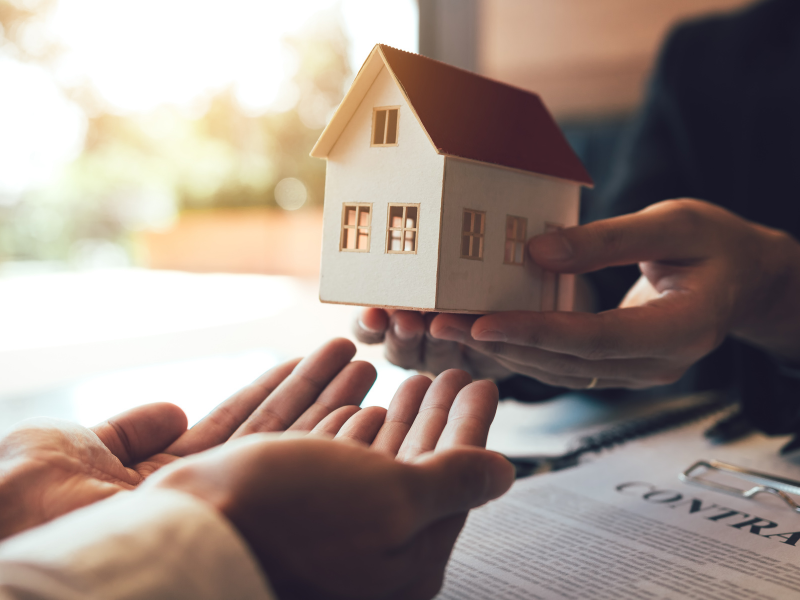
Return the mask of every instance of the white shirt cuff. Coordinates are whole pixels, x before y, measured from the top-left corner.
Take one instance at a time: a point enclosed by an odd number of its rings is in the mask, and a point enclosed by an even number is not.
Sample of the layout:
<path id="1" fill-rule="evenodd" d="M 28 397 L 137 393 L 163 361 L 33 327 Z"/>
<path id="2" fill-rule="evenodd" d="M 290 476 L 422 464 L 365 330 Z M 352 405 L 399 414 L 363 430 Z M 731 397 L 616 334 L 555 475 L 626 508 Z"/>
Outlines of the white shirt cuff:
<path id="1" fill-rule="evenodd" d="M 46 598 L 51 599 L 94 598 L 108 600 L 148 599 L 237 600 L 274 600 L 274 595 L 248 546 L 231 524 L 209 505 L 190 495 L 175 491 L 151 488 L 145 491 L 123 492 L 9 539 L 0 545 L 0 598 Z"/>

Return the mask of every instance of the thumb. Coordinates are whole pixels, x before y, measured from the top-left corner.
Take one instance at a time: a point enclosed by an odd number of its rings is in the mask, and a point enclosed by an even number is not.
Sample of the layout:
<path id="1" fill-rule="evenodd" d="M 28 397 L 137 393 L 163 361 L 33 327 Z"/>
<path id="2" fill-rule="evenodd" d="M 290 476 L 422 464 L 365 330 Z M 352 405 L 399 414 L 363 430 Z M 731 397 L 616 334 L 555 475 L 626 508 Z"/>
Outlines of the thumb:
<path id="1" fill-rule="evenodd" d="M 436 453 L 428 453 L 411 466 L 416 471 L 414 497 L 422 518 L 425 523 L 431 523 L 447 516 L 463 513 L 498 497 L 505 493 L 511 486 L 514 480 L 514 468 L 506 458 L 497 453 L 477 448 L 463 447 Z"/>
<path id="2" fill-rule="evenodd" d="M 181 408 L 169 403 L 154 403 L 133 408 L 91 428 L 104 444 L 125 466 L 129 466 L 163 451 L 182 434 L 187 430 L 187 419 Z"/>
<path id="3" fill-rule="evenodd" d="M 528 242 L 528 251 L 534 262 L 550 271 L 573 273 L 585 273 L 607 267 L 625 265 L 654 260 L 683 260 L 699 257 L 706 236 L 700 235 L 705 221 L 702 202 L 686 200 L 671 200 L 658 203 L 636 213 L 593 222 L 586 225 L 563 229 L 534 237 Z"/>

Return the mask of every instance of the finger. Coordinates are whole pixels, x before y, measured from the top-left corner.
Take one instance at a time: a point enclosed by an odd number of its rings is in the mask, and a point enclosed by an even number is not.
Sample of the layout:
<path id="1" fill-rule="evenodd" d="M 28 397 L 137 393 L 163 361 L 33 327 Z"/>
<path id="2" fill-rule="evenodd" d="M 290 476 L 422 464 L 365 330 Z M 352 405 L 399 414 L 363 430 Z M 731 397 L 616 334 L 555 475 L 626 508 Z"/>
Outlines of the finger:
<path id="1" fill-rule="evenodd" d="M 532 367 L 539 371 L 556 376 L 590 380 L 596 377 L 634 383 L 638 382 L 656 385 L 671 383 L 682 374 L 682 368 L 677 367 L 662 359 L 646 358 L 591 360 L 580 358 L 572 355 L 548 351 L 536 348 L 500 342 L 480 342 L 466 336 L 464 344 L 477 351 L 514 365 L 518 367 Z"/>
<path id="2" fill-rule="evenodd" d="M 398 388 L 390 404 L 384 421 L 372 444 L 372 449 L 395 457 L 412 426 L 421 406 L 424 397 L 432 382 L 427 376 L 417 375 L 406 379 Z"/>
<path id="3" fill-rule="evenodd" d="M 471 382 L 471 378 L 466 372 L 452 368 L 438 376 L 429 387 L 420 406 L 419 412 L 397 455 L 398 460 L 408 462 L 423 453 L 433 451 L 446 424 L 451 405 L 460 390 Z"/>
<path id="4" fill-rule="evenodd" d="M 214 447 L 228 440 L 233 433 L 253 412 L 292 372 L 301 359 L 293 359 L 266 372 L 253 382 L 220 404 L 169 447 L 165 452 L 178 456 L 187 456 Z"/>
<path id="5" fill-rule="evenodd" d="M 476 321 L 482 317 L 479 315 L 470 315 L 447 313 L 441 313 L 436 316 L 436 318 L 430 321 L 428 330 L 431 336 L 435 339 L 445 339 L 459 342 L 463 340 L 465 335 L 469 333 Z"/>
<path id="6" fill-rule="evenodd" d="M 436 338 L 431 335 L 429 331 L 430 324 L 439 315 L 436 313 L 427 313 L 422 316 L 425 330 L 421 340 L 420 349 L 419 369 L 437 375 L 448 369 L 464 367 L 463 347 L 456 343 Z"/>
<path id="7" fill-rule="evenodd" d="M 458 351 L 458 359 L 453 363 L 468 372 L 474 377 L 499 379 L 511 375 L 506 370 L 485 354 L 474 351 L 464 343 L 471 340 L 470 330 L 477 320 L 482 317 L 478 315 L 466 315 L 441 313 L 437 315 L 428 324 L 428 337 L 432 339 L 439 339 L 441 344 L 446 344 Z"/>
<path id="8" fill-rule="evenodd" d="M 578 390 L 583 389 L 590 389 L 609 388 L 623 388 L 638 389 L 646 387 L 652 387 L 653 384 L 639 383 L 628 380 L 621 380 L 600 378 L 592 385 L 593 378 L 583 377 L 574 377 L 555 375 L 528 365 L 524 365 L 501 361 L 503 365 L 514 372 L 540 381 L 548 385 L 559 388 L 565 388 Z"/>
<path id="9" fill-rule="evenodd" d="M 426 334 L 422 349 L 422 368 L 427 372 L 438 374 L 450 368 L 457 368 L 467 371 L 472 377 L 483 378 L 502 379 L 512 374 L 488 355 L 475 352 L 463 343 L 466 339 L 472 325 L 480 316 L 476 315 L 442 314 L 433 313 L 425 315 L 426 327 Z M 444 329 L 448 330 L 443 334 Z"/>
<path id="10" fill-rule="evenodd" d="M 463 322 L 451 319 L 455 315 L 441 315 L 432 329 L 435 335 L 448 336 L 457 341 L 465 347 L 478 353 L 483 353 L 494 360 L 503 368 L 511 372 L 531 377 L 549 385 L 573 389 L 582 389 L 587 387 L 596 375 L 598 382 L 591 387 L 638 388 L 673 382 L 681 375 L 686 366 L 666 364 L 663 360 L 665 372 L 656 372 L 652 381 L 638 381 L 632 378 L 626 370 L 626 363 L 638 359 L 627 359 L 615 361 L 622 375 L 618 378 L 611 378 L 601 369 L 587 366 L 601 361 L 586 360 L 562 354 L 499 342 L 480 342 L 473 339 L 470 331 L 465 331 Z M 566 375 L 555 373 L 533 362 L 536 351 L 541 352 L 541 356 L 550 355 L 553 362 L 556 356 L 564 357 L 564 363 L 573 369 L 574 373 Z M 498 337 L 500 332 L 495 329 L 479 334 L 491 338 Z M 585 372 L 568 362 L 572 360 L 587 365 Z M 520 324 L 521 318 L 511 319 L 506 323 L 509 327 Z M 539 317 L 543 313 L 517 313 Z M 659 361 L 646 363 L 655 369 Z M 525 356 L 525 351 L 531 351 L 531 355 Z M 511 347 L 521 349 L 512 352 Z M 599 377 L 603 377 L 601 386 Z"/>
<path id="11" fill-rule="evenodd" d="M 603 383 L 603 387 L 615 387 L 642 388 L 673 383 L 681 377 L 691 362 L 680 362 L 657 359 L 622 359 L 611 361 L 586 361 L 587 369 L 575 369 L 568 372 L 564 372 L 526 363 L 516 362 L 510 359 L 498 359 L 517 372 L 539 379 L 553 385 L 578 389 L 585 387 L 595 379 Z M 595 366 L 605 362 L 613 362 L 615 368 L 605 369 Z M 591 387 L 600 387 L 599 382 Z"/>
<path id="12" fill-rule="evenodd" d="M 457 395 L 448 415 L 447 423 L 436 445 L 438 451 L 462 445 L 485 447 L 490 426 L 496 413 L 499 397 L 499 393 L 496 385 L 489 381 L 484 380 L 471 383 L 462 389 Z"/>
<path id="13" fill-rule="evenodd" d="M 467 365 L 463 355 L 464 349 L 462 345 L 448 340 L 438 339 L 426 333 L 422 340 L 421 346 L 420 359 L 417 369 L 424 372 L 437 375 L 449 369 L 456 368 L 468 371 Z"/>
<path id="14" fill-rule="evenodd" d="M 173 442 L 186 431 L 187 419 L 180 407 L 167 403 L 154 403 L 133 408 L 91 428 L 104 444 L 125 466 L 129 466 L 151 456 L 162 452 Z"/>
<path id="15" fill-rule="evenodd" d="M 510 488 L 514 480 L 514 468 L 509 461 L 497 453 L 477 448 L 462 447 L 421 456 L 413 465 L 414 469 L 411 473 L 410 483 L 413 492 L 410 496 L 422 530 L 428 525 L 448 516 L 464 513 L 502 495 Z"/>
<path id="16" fill-rule="evenodd" d="M 336 440 L 345 440 L 356 441 L 368 445 L 372 443 L 384 422 L 387 412 L 383 407 L 375 406 L 362 409 L 351 417 L 341 428 L 336 436 Z"/>
<path id="17" fill-rule="evenodd" d="M 331 381 L 351 360 L 356 350 L 353 343 L 343 338 L 339 338 L 330 341 L 302 360 L 293 371 L 232 435 L 231 439 L 257 432 L 283 431 L 298 419 L 309 406 L 316 400 Z"/>
<path id="18" fill-rule="evenodd" d="M 480 318 L 466 315 L 444 313 L 439 315 L 429 324 L 429 335 L 435 339 L 446 340 L 450 343 L 455 343 L 463 351 L 466 342 L 471 340 L 471 331 L 474 325 Z"/>
<path id="19" fill-rule="evenodd" d="M 667 201 L 656 204 L 636 213 L 593 222 L 586 225 L 550 232 L 533 238 L 528 245 L 529 254 L 535 262 L 546 269 L 559 272 L 584 273 L 611 266 L 625 265 L 654 260 L 682 260 L 702 258 L 708 234 L 701 234 L 708 220 L 697 207 L 697 203 L 684 201 Z"/>
<path id="20" fill-rule="evenodd" d="M 721 343 L 716 329 L 703 322 L 702 314 L 707 312 L 695 294 L 676 291 L 664 295 L 642 306 L 614 309 L 599 314 L 550 312 L 515 312 L 497 313 L 481 317 L 472 325 L 471 336 L 478 341 L 502 342 L 539 348 L 592 360 L 632 358 L 673 358 L 681 353 L 688 358 L 698 358 Z"/>
<path id="21" fill-rule="evenodd" d="M 352 405 L 340 407 L 329 414 L 316 425 L 311 432 L 313 434 L 322 434 L 325 436 L 335 436 L 341 428 L 352 416 L 360 411 L 360 407 Z"/>
<path id="22" fill-rule="evenodd" d="M 467 346 L 463 346 L 462 354 L 465 364 L 464 369 L 476 379 L 483 378 L 498 381 L 507 378 L 515 373 L 508 369 L 492 356 L 478 352 Z"/>
<path id="23" fill-rule="evenodd" d="M 346 365 L 325 388 L 316 400 L 288 429 L 292 430 L 307 431 L 312 430 L 320 421 L 334 410 L 347 405 L 360 405 L 374 383 L 377 376 L 374 366 L 364 361 L 355 361 Z"/>
<path id="24" fill-rule="evenodd" d="M 422 346 L 425 334 L 425 321 L 420 313 L 409 311 L 397 311 L 391 315 L 389 328 L 386 333 L 385 340 L 385 356 L 391 363 L 403 368 L 414 369 L 422 366 Z"/>
<path id="25" fill-rule="evenodd" d="M 383 342 L 386 331 L 389 326 L 389 316 L 385 310 L 376 308 L 366 308 L 361 311 L 353 327 L 353 332 L 357 340 L 363 343 L 374 344 Z"/>

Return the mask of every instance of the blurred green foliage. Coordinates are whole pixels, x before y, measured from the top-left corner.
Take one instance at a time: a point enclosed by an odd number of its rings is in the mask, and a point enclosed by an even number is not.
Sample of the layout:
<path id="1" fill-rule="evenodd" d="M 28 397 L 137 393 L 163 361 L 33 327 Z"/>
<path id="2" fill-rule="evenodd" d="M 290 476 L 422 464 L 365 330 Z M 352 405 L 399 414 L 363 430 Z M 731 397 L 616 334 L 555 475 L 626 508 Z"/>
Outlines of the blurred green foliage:
<path id="1" fill-rule="evenodd" d="M 201 109 L 164 106 L 145 114 L 115 114 L 105 108 L 92 88 L 66 89 L 65 94 L 84 108 L 89 122 L 83 153 L 46 187 L 26 191 L 14 203 L 0 204 L 0 260 L 43 260 L 70 261 L 87 241 L 129 249 L 131 231 L 168 225 L 181 210 L 227 207 L 275 206 L 274 186 L 287 176 L 301 180 L 308 191 L 306 206 L 321 205 L 323 197 L 325 162 L 307 155 L 342 96 L 351 75 L 347 56 L 348 44 L 337 9 L 315 17 L 298 33 L 282 41 L 295 56 L 297 69 L 289 84 L 297 100 L 289 110 L 253 115 L 240 107 L 231 88 L 205 100 Z M 20 33 L 54 5 L 51 0 L 23 2 L 0 0 L 0 50 L 17 58 L 44 63 L 52 59 L 55 44 L 42 53 L 26 52 Z"/>

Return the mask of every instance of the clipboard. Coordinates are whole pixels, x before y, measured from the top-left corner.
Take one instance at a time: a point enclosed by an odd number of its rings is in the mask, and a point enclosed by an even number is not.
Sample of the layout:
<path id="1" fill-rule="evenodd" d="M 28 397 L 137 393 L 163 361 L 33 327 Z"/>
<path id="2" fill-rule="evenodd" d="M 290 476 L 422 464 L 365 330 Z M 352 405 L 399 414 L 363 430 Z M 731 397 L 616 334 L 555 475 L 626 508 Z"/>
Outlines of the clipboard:
<path id="1" fill-rule="evenodd" d="M 800 497 L 800 482 L 782 477 L 729 464 L 714 460 L 699 460 L 677 476 L 679 479 L 688 484 L 724 493 L 738 497 L 749 499 L 759 494 L 765 493 L 777 496 L 782 500 L 795 512 L 800 513 L 800 505 L 792 496 Z M 750 487 L 745 486 L 739 487 L 713 480 L 713 476 L 718 474 L 749 484 L 756 484 Z"/>
<path id="2" fill-rule="evenodd" d="M 537 456 L 505 456 L 514 465 L 517 479 L 572 467 L 578 465 L 582 457 L 588 454 L 601 452 L 632 440 L 684 425 L 732 406 L 735 402 L 733 398 L 725 394 L 712 393 L 694 395 L 696 401 L 690 404 L 665 409 L 650 415 L 617 423 L 597 433 L 578 438 L 575 445 L 567 452 L 554 456 L 547 455 Z"/>

